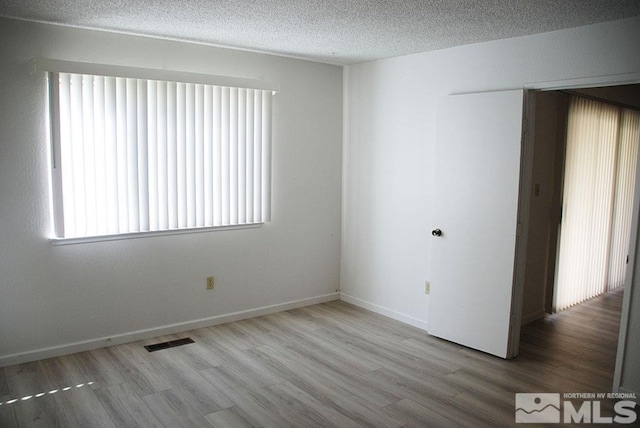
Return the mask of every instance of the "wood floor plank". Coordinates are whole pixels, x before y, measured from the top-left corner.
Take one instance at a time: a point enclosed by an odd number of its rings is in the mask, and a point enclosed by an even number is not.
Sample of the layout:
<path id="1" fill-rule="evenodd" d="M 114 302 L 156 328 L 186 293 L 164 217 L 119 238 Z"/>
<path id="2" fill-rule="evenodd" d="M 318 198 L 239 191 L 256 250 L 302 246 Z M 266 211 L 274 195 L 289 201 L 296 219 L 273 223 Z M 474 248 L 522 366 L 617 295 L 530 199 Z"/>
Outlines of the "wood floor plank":
<path id="1" fill-rule="evenodd" d="M 265 322 L 270 322 L 279 329 L 284 328 L 297 331 L 304 334 L 308 334 L 321 328 L 321 326 L 318 322 L 319 320 L 299 309 L 277 313 L 265 317 Z"/>
<path id="2" fill-rule="evenodd" d="M 205 419 L 215 428 L 252 428 L 256 426 L 251 423 L 249 418 L 243 410 L 235 406 L 229 408 L 223 409 L 205 416 Z"/>
<path id="3" fill-rule="evenodd" d="M 204 428 L 210 428 L 210 425 L 203 415 L 198 412 L 185 397 L 180 394 L 176 389 L 167 389 L 153 394 L 144 396 L 142 399 L 155 417 L 161 421 L 165 427 Z"/>
<path id="4" fill-rule="evenodd" d="M 466 390 L 465 387 L 443 378 L 426 377 L 412 376 L 408 373 L 403 373 L 399 371 L 394 371 L 386 369 L 382 369 L 369 373 L 363 377 L 377 384 L 386 384 L 405 392 L 404 397 L 419 396 L 423 397 L 440 396 L 452 397 Z"/>
<path id="5" fill-rule="evenodd" d="M 62 361 L 64 359 L 70 359 L 71 357 L 67 355 L 61 357 L 45 359 L 40 361 L 37 366 L 37 373 L 41 382 L 43 389 L 59 389 L 70 386 L 73 386 L 87 381 L 79 373 L 74 370 L 67 370 Z"/>
<path id="6" fill-rule="evenodd" d="M 153 357 L 154 365 L 160 368 L 166 379 L 171 383 L 172 387 L 180 390 L 185 398 L 202 414 L 208 414 L 234 405 L 225 394 L 203 378 L 200 373 L 185 363 L 181 357 L 187 350 L 180 348 L 174 348 L 154 353 Z"/>
<path id="7" fill-rule="evenodd" d="M 488 396 L 479 391 L 473 390 L 468 390 L 455 397 L 456 403 L 466 409 L 465 411 L 471 414 L 479 421 L 493 425 L 491 426 L 502 427 L 513 426 L 515 421 L 514 404 L 516 395 L 512 394 L 505 395 L 501 400 L 497 400 L 493 397 Z"/>
<path id="8" fill-rule="evenodd" d="M 230 351 L 242 351 L 266 344 L 257 336 L 245 333 L 242 329 L 236 327 L 234 323 L 230 323 L 217 326 L 209 329 L 213 335 L 213 340 L 221 346 Z"/>
<path id="9" fill-rule="evenodd" d="M 270 411 L 268 404 L 255 395 L 254 389 L 243 381 L 238 379 L 229 373 L 225 373 L 223 367 L 218 367 L 201 372 L 202 376 L 210 382 L 225 391 L 226 395 L 234 402 L 236 407 L 242 410 L 246 420 L 252 425 L 272 428 L 285 427 L 290 426 L 290 424 L 278 415 Z"/>
<path id="10" fill-rule="evenodd" d="M 55 395 L 56 405 L 59 410 L 69 422 L 69 426 L 74 427 L 92 427 L 117 428 L 108 414 L 100 401 L 91 388 L 80 388 L 72 387 L 70 390 L 61 392 Z"/>
<path id="11" fill-rule="evenodd" d="M 32 362 L 24 363 L 8 366 L 3 368 L 2 370 L 7 378 L 14 375 L 30 371 L 37 371 L 38 367 L 39 361 L 34 361 Z"/>
<path id="12" fill-rule="evenodd" d="M 6 379 L 6 374 L 4 370 L 0 369 L 0 427 L 13 427 L 17 426 L 17 421 L 13 407 L 9 404 L 6 404 L 6 402 L 13 399 L 14 397 L 10 390 L 8 383 Z"/>
<path id="13" fill-rule="evenodd" d="M 473 428 L 478 428 L 483 427 L 492 428 L 496 426 L 494 418 L 488 418 L 473 412 L 454 397 L 443 394 L 435 393 L 431 393 L 424 395 L 406 388 L 406 394 L 405 398 L 409 399 L 432 412 L 437 413 L 436 421 L 442 417 L 455 419 L 455 426 L 459 426 Z M 403 384 L 393 384 L 393 380 L 381 376 L 378 380 L 383 388 L 403 388 Z M 393 412 L 394 406 L 385 408 L 385 411 L 389 411 Z M 372 376 L 375 374 L 370 374 L 366 376 Z"/>
<path id="14" fill-rule="evenodd" d="M 312 351 L 307 352 L 274 344 L 269 347 L 262 347 L 260 350 L 275 358 L 279 358 L 287 366 L 293 367 L 296 378 L 292 382 L 304 377 L 310 381 L 322 382 L 333 387 L 335 391 L 343 391 L 365 405 L 370 405 L 376 408 L 388 405 L 395 400 L 387 396 L 384 391 L 379 391 L 358 381 L 353 375 L 349 375 L 338 363 L 317 357 Z"/>
<path id="15" fill-rule="evenodd" d="M 149 359 L 149 353 L 143 348 L 141 343 L 129 343 L 108 348 L 108 357 L 111 363 L 116 365 L 125 378 L 139 389 L 139 394 L 142 395 L 150 394 L 171 388 L 171 384 L 157 367 L 154 367 L 152 363 Z"/>
<path id="16" fill-rule="evenodd" d="M 375 370 L 380 368 L 379 362 L 374 361 L 369 354 L 333 336 L 330 331 L 324 329 L 315 331 L 313 335 L 302 334 L 298 332 L 289 330 L 290 331 L 271 334 L 273 339 L 277 334 L 302 354 L 306 355 L 315 360 L 320 360 L 331 362 L 334 369 L 350 373 L 364 373 Z"/>
<path id="17" fill-rule="evenodd" d="M 502 359 L 430 336 L 425 332 L 339 300 L 250 319 L 97 350 L 0 368 L 0 427 L 30 427 L 159 426 L 172 427 L 393 427 L 450 426 L 473 427 L 515 426 L 514 400 L 516 392 L 608 392 L 611 387 L 622 293 L 618 290 L 544 319 L 530 323 L 522 328 L 521 354 L 514 360 Z M 148 353 L 142 345 L 189 336 L 195 343 Z M 604 409 L 610 413 L 614 402 L 605 402 Z"/>
<path id="18" fill-rule="evenodd" d="M 391 341 L 384 339 L 374 339 L 367 336 L 354 336 L 338 329 L 333 329 L 325 333 L 343 342 L 343 345 L 350 345 L 344 352 L 352 352 L 367 358 L 370 360 L 374 370 L 384 367 L 389 369 L 394 368 L 402 370 L 409 369 L 420 376 L 429 377 L 439 377 L 450 372 L 447 368 L 441 369 L 437 364 L 431 364 L 426 356 L 419 356 L 412 352 L 406 351 L 402 345 L 404 341 L 395 340 Z"/>
<path id="19" fill-rule="evenodd" d="M 10 391 L 10 396 L 12 400 L 19 400 L 12 404 L 4 404 L 0 408 L 6 408 L 14 412 L 15 418 L 20 421 L 22 425 L 27 425 L 37 427 L 64 427 L 69 426 L 69 422 L 63 413 L 59 411 L 58 407 L 54 394 L 60 392 L 58 388 L 54 389 L 48 388 L 38 371 L 29 371 L 18 372 L 7 380 Z M 32 398 L 24 400 L 28 397 Z"/>
<path id="20" fill-rule="evenodd" d="M 9 387 L 6 379 L 6 375 L 5 371 L 0 369 L 0 402 L 4 402 L 6 395 L 7 397 L 10 393 Z"/>
<path id="21" fill-rule="evenodd" d="M 362 426 L 355 421 L 347 416 L 334 406 L 329 406 L 314 397 L 304 390 L 289 382 L 284 382 L 267 388 L 270 390 L 276 390 L 287 400 L 296 400 L 302 404 L 300 411 L 304 412 L 308 409 L 312 409 L 324 418 L 325 422 L 325 426 L 331 426 L 347 428 L 351 427 L 354 428 Z"/>
<path id="22" fill-rule="evenodd" d="M 354 379 L 350 382 L 345 382 L 342 375 L 326 368 L 314 367 L 299 356 L 294 355 L 288 350 L 275 345 L 260 347 L 260 351 L 264 352 L 276 359 L 291 367 L 297 376 L 290 382 L 319 401 L 361 424 L 367 426 L 395 426 L 402 425 L 402 421 L 389 417 L 379 410 L 380 408 L 397 401 L 398 397 L 391 396 L 387 391 L 375 390 L 372 384 L 360 383 L 359 389 L 357 386 L 358 380 Z"/>
<path id="23" fill-rule="evenodd" d="M 88 352 L 73 354 L 61 361 L 66 371 L 73 371 L 77 373 L 76 379 L 78 379 L 85 383 L 90 382 L 94 383 L 92 387 L 96 388 L 119 384 L 126 380 L 122 373 L 118 371 L 117 367 L 110 363 L 109 359 L 104 358 L 106 352 L 104 348 L 93 350 Z"/>
<path id="24" fill-rule="evenodd" d="M 428 408 L 416 403 L 412 400 L 406 398 L 384 408 L 389 413 L 406 419 L 409 421 L 406 427 L 437 427 L 448 428 L 456 425 L 455 419 L 455 415 L 451 415 L 453 419 L 438 413 Z"/>
<path id="25" fill-rule="evenodd" d="M 401 350 L 408 353 L 417 358 L 428 361 L 430 366 L 431 365 L 443 373 L 447 373 L 455 371 L 467 365 L 468 359 L 463 356 L 460 358 L 452 358 L 452 353 L 444 352 L 431 344 L 427 345 L 423 342 L 418 341 L 413 338 L 401 341 L 399 345 Z"/>
<path id="26" fill-rule="evenodd" d="M 503 384 L 513 384 L 521 392 L 562 392 L 585 391 L 591 390 L 579 379 L 554 370 L 560 366 L 557 365 L 549 365 L 544 362 L 530 359 L 526 354 L 522 354 L 514 360 L 506 361 L 494 358 L 477 352 L 464 349 L 460 351 L 478 357 L 469 359 L 469 364 L 464 368 L 481 377 L 486 375 L 495 382 Z M 605 390 L 610 389 L 609 385 Z"/>
<path id="27" fill-rule="evenodd" d="M 279 384 L 271 385 L 258 391 L 264 401 L 269 404 L 269 407 L 292 426 L 299 427 L 319 428 L 336 426 L 313 406 L 306 402 L 300 400 L 298 395 L 291 395 L 291 388 L 287 388 L 286 382 Z"/>
<path id="28" fill-rule="evenodd" d="M 124 382 L 120 384 L 109 386 L 105 388 L 96 389 L 95 393 L 113 422 L 118 427 L 148 427 L 152 428 L 159 427 L 163 427 L 162 423 L 147 406 L 141 397 L 136 392 L 137 389 L 127 382 Z"/>
<path id="29" fill-rule="evenodd" d="M 13 408 L 9 405 L 2 405 L 0 408 L 0 426 L 2 427 L 11 428 L 18 427 L 18 420 L 16 416 Z"/>
<path id="30" fill-rule="evenodd" d="M 224 364 L 219 355 L 213 353 L 209 347 L 201 343 L 198 342 L 177 348 L 173 349 L 179 351 L 173 353 L 175 359 L 179 359 L 182 364 L 196 371 L 203 370 Z M 186 337 L 190 337 L 192 332 L 187 332 L 179 337 Z"/>

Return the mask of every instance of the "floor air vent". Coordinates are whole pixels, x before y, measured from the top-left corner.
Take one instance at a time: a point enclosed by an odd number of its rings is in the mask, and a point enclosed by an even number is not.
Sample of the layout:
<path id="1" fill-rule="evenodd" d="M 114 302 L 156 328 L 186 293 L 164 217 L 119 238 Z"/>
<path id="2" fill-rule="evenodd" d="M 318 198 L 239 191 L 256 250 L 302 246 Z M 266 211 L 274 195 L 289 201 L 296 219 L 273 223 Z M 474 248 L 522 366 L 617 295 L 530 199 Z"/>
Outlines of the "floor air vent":
<path id="1" fill-rule="evenodd" d="M 180 346 L 192 343 L 195 343 L 190 337 L 184 338 L 155 344 L 144 346 L 147 351 L 152 352 L 164 349 Z"/>

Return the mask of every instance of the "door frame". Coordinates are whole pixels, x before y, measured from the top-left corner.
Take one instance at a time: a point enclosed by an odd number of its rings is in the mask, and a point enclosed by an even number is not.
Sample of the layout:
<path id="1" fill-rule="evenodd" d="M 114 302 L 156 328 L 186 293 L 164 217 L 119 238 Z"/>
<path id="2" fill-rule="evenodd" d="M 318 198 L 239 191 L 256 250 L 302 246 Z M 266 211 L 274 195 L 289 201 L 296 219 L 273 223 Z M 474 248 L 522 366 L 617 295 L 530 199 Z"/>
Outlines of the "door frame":
<path id="1" fill-rule="evenodd" d="M 631 297 L 634 291 L 635 278 L 637 274 L 635 266 L 638 240 L 638 231 L 640 224 L 640 167 L 636 167 L 636 175 L 635 182 L 631 232 L 629 247 L 629 258 L 626 271 L 622 306 L 620 320 L 620 324 L 618 342 L 614 372 L 612 390 L 616 392 L 620 391 L 622 379 L 622 370 L 624 362 L 624 356 L 626 348 L 627 334 L 627 328 L 629 321 L 629 314 L 631 301 Z M 638 150 L 637 165 L 640 166 L 640 150 Z"/>
<path id="2" fill-rule="evenodd" d="M 507 359 L 514 358 L 518 355 L 519 350 L 525 274 L 529 228 L 529 219 L 531 188 L 533 168 L 533 145 L 534 139 L 531 130 L 532 125 L 535 121 L 535 107 L 534 102 L 535 98 L 532 94 L 533 90 L 525 87 L 523 95 L 523 109 L 522 113 L 523 119 L 521 143 L 520 176 L 518 200 L 516 242 L 514 255 L 513 286 L 511 297 L 510 321 L 507 346 Z"/>
<path id="3" fill-rule="evenodd" d="M 529 128 L 535 115 L 534 97 L 526 95 L 532 91 L 546 91 L 635 84 L 640 84 L 640 72 L 594 76 L 552 81 L 524 83 L 523 88 L 525 92 L 525 106 L 522 111 L 525 122 L 522 149 L 518 223 L 519 230 L 514 261 L 514 280 L 512 294 L 512 308 L 509 332 L 509 354 L 513 356 L 517 355 L 519 346 L 522 305 L 526 256 L 526 247 L 528 235 L 528 216 L 531 176 L 533 139 Z M 640 227 L 640 167 L 636 175 L 632 221 L 632 228 L 629 252 L 630 258 L 625 281 L 619 331 L 619 335 L 612 389 L 616 391 L 620 390 L 622 378 L 622 368 L 625 362 L 624 357 L 626 346 L 630 304 L 636 275 L 635 262 L 638 245 L 638 231 Z M 640 166 L 640 150 L 637 158 Z"/>

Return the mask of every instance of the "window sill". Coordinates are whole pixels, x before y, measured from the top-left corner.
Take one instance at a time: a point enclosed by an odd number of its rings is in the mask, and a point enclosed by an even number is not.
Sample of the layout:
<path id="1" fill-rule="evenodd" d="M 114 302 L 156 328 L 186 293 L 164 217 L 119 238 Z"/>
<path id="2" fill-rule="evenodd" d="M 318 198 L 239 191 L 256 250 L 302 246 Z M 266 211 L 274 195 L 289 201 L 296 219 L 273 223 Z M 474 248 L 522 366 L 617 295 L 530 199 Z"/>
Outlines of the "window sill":
<path id="1" fill-rule="evenodd" d="M 183 229 L 175 229 L 158 231 L 144 232 L 128 233 L 124 234 L 106 235 L 72 238 L 53 238 L 49 240 L 54 246 L 80 244 L 87 243 L 144 238 L 160 236 L 197 233 L 223 231 L 242 229 L 250 229 L 263 227 L 264 223 L 254 223 L 252 224 L 233 225 L 227 226 L 203 227 Z"/>

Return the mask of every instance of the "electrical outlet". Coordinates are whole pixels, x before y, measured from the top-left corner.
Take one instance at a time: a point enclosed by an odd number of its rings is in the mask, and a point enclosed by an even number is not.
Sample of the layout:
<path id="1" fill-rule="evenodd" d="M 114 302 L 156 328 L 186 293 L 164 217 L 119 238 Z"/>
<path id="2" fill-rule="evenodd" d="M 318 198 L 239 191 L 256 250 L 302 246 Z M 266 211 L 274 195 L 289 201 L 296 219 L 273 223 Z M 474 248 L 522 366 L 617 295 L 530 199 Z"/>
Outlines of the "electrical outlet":
<path id="1" fill-rule="evenodd" d="M 429 295 L 430 293 L 430 283 L 431 282 L 427 281 L 425 283 L 425 294 Z"/>
<path id="2" fill-rule="evenodd" d="M 214 288 L 214 278 L 212 275 L 211 277 L 207 277 L 207 286 L 206 284 L 207 290 L 213 290 Z"/>

